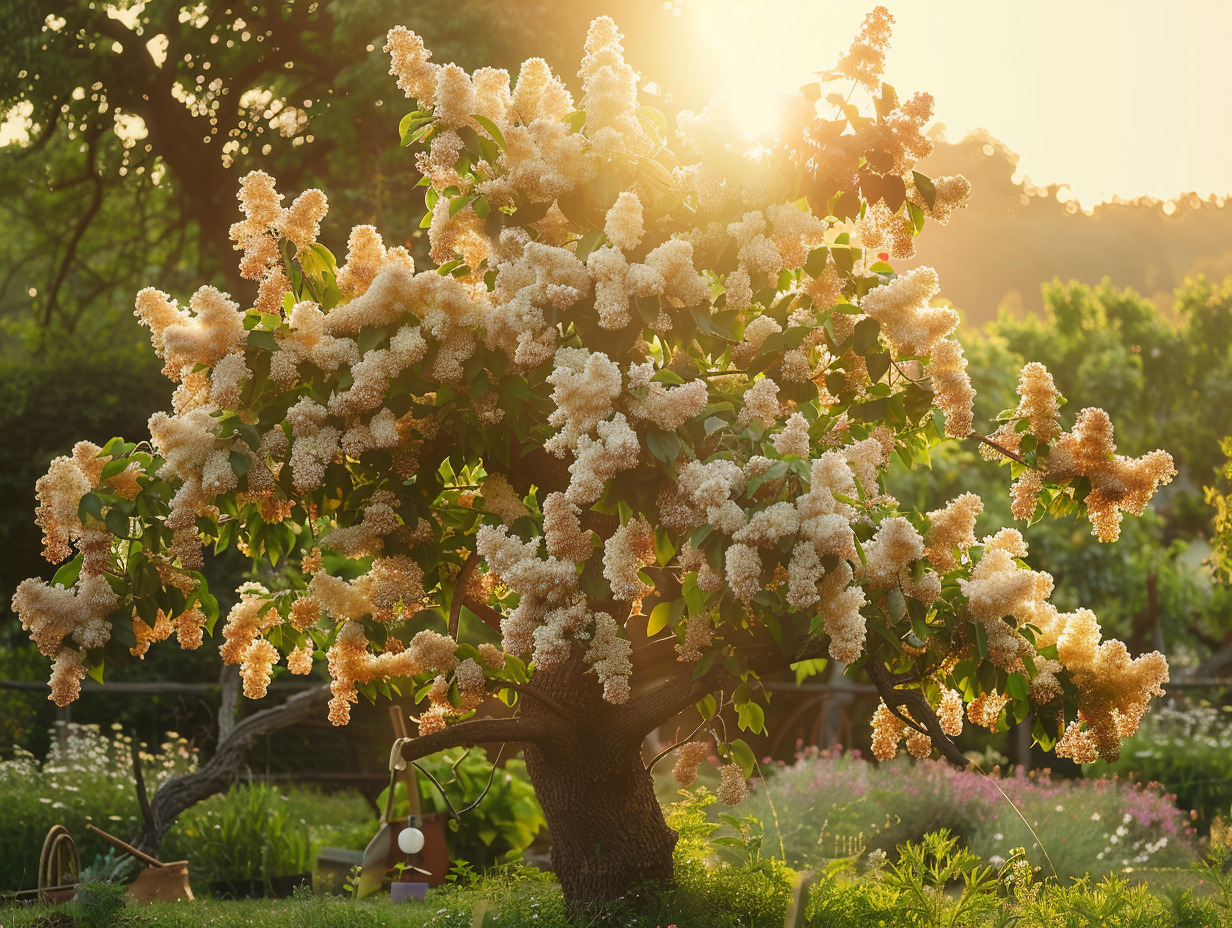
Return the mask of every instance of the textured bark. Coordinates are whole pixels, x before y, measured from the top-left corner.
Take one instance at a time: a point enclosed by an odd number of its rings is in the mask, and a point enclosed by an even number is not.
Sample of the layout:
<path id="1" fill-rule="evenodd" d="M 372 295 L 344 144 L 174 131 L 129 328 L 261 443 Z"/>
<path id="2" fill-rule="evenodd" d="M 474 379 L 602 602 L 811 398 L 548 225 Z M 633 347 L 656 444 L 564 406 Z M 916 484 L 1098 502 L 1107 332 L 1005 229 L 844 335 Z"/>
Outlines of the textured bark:
<path id="1" fill-rule="evenodd" d="M 577 656 L 566 665 L 536 671 L 533 687 L 568 711 L 565 718 L 543 701 L 527 698 L 522 707 L 523 719 L 551 731 L 551 736 L 525 745 L 527 770 L 549 825 L 553 866 L 569 907 L 575 912 L 620 897 L 641 880 L 670 881 L 673 874 L 673 851 L 678 837 L 666 824 L 640 751 L 645 729 L 628 723 L 628 707 L 612 706 L 601 699 L 601 688 Z"/>
<path id="2" fill-rule="evenodd" d="M 246 752 L 255 739 L 290 726 L 321 712 L 329 699 L 329 687 L 325 686 L 291 696 L 284 704 L 262 710 L 241 720 L 225 739 L 221 739 L 212 757 L 194 772 L 171 778 L 162 784 L 150 801 L 150 812 L 143 825 L 142 833 L 134 843 L 139 849 L 157 857 L 162 840 L 179 814 L 199 802 L 229 788 L 242 768 Z"/>
<path id="3" fill-rule="evenodd" d="M 528 745 L 525 749 L 526 768 L 546 817 L 551 837 L 551 860 L 568 905 L 574 910 L 618 898 L 641 880 L 670 881 L 673 875 L 673 852 L 678 836 L 667 826 L 655 795 L 652 778 L 644 766 L 640 751 L 626 746 L 620 751 L 603 742 L 602 732 L 595 731 L 564 744 Z"/>

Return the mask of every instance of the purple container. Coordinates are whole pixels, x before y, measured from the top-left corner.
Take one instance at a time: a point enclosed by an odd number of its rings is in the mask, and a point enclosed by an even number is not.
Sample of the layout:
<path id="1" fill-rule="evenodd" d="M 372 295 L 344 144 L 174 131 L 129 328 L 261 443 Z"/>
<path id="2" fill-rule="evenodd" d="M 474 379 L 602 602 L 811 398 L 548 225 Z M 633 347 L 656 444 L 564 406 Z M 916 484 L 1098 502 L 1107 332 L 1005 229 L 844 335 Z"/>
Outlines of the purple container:
<path id="1" fill-rule="evenodd" d="M 424 899 L 429 888 L 429 884 L 422 882 L 405 882 L 395 881 L 390 884 L 391 897 L 394 902 L 402 902 L 414 899 L 419 900 Z"/>

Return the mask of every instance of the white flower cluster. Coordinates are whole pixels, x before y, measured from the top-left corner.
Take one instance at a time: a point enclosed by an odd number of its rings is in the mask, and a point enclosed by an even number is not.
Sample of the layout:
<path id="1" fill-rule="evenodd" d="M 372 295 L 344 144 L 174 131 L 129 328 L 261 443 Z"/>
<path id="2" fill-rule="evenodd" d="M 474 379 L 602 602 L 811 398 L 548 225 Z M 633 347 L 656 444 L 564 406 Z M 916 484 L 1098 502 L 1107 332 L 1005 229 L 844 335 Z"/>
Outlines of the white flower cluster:
<path id="1" fill-rule="evenodd" d="M 953 331 L 960 321 L 957 312 L 949 307 L 930 308 L 929 301 L 941 291 L 937 272 L 930 267 L 919 267 L 885 285 L 876 287 L 862 298 L 859 306 L 867 315 L 880 323 L 882 332 L 897 356 L 929 356 L 943 338 Z"/>
<path id="2" fill-rule="evenodd" d="M 550 555 L 545 559 L 539 556 L 537 539 L 524 543 L 511 536 L 504 527 L 482 526 L 476 536 L 476 551 L 483 557 L 496 580 L 520 595 L 518 605 L 502 619 L 503 650 L 512 654 L 530 654 L 538 667 L 549 668 L 567 660 L 574 644 L 589 632 L 592 638 L 587 657 L 604 683 L 605 697 L 612 701 L 622 701 L 628 696 L 627 679 L 632 667 L 628 662 L 627 640 L 620 644 L 612 618 L 602 613 L 592 615 L 578 587 L 576 570 L 573 564 Z"/>

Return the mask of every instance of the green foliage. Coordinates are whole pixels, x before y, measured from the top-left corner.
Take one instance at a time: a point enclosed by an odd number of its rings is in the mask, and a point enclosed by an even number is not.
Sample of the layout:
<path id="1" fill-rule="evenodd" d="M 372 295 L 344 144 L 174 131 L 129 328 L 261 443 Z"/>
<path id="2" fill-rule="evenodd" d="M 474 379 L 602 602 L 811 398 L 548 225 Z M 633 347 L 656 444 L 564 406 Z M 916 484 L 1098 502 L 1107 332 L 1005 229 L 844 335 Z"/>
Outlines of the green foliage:
<path id="1" fill-rule="evenodd" d="M 93 928 L 97 926 L 115 924 L 125 907 L 127 887 L 123 884 L 103 882 L 86 882 L 79 887 L 72 905 L 72 914 L 77 924 L 83 928 Z"/>
<path id="2" fill-rule="evenodd" d="M 64 824 L 78 845 L 83 867 L 94 865 L 111 847 L 85 829 L 88 822 L 123 838 L 131 838 L 140 827 L 139 810 L 133 779 L 128 735 L 105 736 L 95 727 L 70 725 L 64 744 L 55 739 L 43 764 L 27 752 L 18 750 L 13 758 L 0 764 L 0 891 L 32 888 L 36 885 L 39 852 L 52 825 Z M 196 758 L 185 740 L 171 736 L 152 757 L 147 756 L 144 767 L 147 788 L 151 793 L 169 776 L 195 768 Z"/>
<path id="3" fill-rule="evenodd" d="M 1187 819 L 1161 791 L 1114 780 L 1062 780 L 1044 776 L 988 775 L 972 770 L 959 772 L 936 763 L 911 763 L 905 760 L 874 766 L 854 756 L 811 751 L 765 780 L 748 800 L 748 814 L 767 823 L 766 851 L 777 854 L 781 835 L 787 863 L 799 869 L 822 869 L 829 861 L 865 851 L 891 854 L 899 844 L 921 841 L 926 834 L 943 828 L 983 860 L 1009 860 L 1015 847 L 1026 847 L 1029 863 L 1062 880 L 1092 874 L 1099 876 L 1127 868 L 1171 868 L 1187 866 L 1195 857 L 1194 838 Z M 1099 763 L 1091 770 L 1107 769 Z"/>
<path id="4" fill-rule="evenodd" d="M 1201 828 L 1206 831 L 1217 816 L 1226 816 L 1232 802 L 1232 707 L 1200 704 L 1171 703 L 1148 716 L 1139 732 L 1125 742 L 1121 759 L 1110 765 L 1112 770 L 1124 777 L 1134 776 L 1143 782 L 1155 782 L 1174 795 L 1180 808 L 1193 811 Z M 1098 775 L 1104 772 L 1092 766 L 1087 775 Z"/>
<path id="5" fill-rule="evenodd" d="M 191 874 L 203 884 L 215 882 L 268 881 L 273 877 L 303 873 L 313 868 L 308 824 L 296 816 L 296 810 L 278 790 L 264 783 L 256 782 L 236 785 L 226 792 L 193 806 L 178 817 L 175 828 L 175 838 L 168 837 L 166 854 L 177 859 L 188 858 Z"/>
<path id="6" fill-rule="evenodd" d="M 513 758 L 496 770 L 487 793 L 476 808 L 461 815 L 459 821 L 451 824 L 446 834 L 451 860 L 466 862 L 480 870 L 516 857 L 531 844 L 546 822 L 526 773 L 524 760 Z M 472 804 L 484 791 L 493 772 L 484 750 L 456 748 L 434 755 L 419 762 L 444 788 L 454 809 L 461 810 Z M 423 812 L 447 812 L 449 808 L 432 782 L 421 774 L 418 778 Z M 395 785 L 394 817 L 403 819 L 409 812 L 405 780 L 400 778 Z M 387 789 L 377 799 L 378 807 L 385 808 Z"/>

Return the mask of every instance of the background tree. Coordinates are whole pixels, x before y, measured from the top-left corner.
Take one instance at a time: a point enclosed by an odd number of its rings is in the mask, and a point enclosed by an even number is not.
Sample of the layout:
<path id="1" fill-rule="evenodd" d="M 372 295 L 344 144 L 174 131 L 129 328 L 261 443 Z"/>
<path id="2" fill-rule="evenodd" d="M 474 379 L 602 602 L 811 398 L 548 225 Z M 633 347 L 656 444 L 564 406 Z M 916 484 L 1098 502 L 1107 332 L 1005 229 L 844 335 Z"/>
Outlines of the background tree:
<path id="1" fill-rule="evenodd" d="M 930 513 L 912 510 L 884 492 L 887 471 L 917 465 L 943 437 L 975 441 L 1012 470 L 1015 517 L 1082 511 L 1106 542 L 1176 473 L 1166 452 L 1118 457 L 1107 413 L 1087 408 L 1063 431 L 1059 393 L 1040 364 L 1024 367 L 1013 407 L 990 437 L 971 432 L 973 395 L 952 309 L 930 305 L 940 286 L 929 268 L 898 277 L 879 247 L 905 259 L 928 218 L 944 222 L 969 192 L 963 177 L 929 178 L 912 169 L 927 150 L 928 95 L 903 100 L 879 78 L 891 17 L 877 7 L 834 74 L 802 91 L 761 154 L 753 156 L 719 103 L 679 115 L 675 134 L 659 109 L 642 105 L 614 22 L 601 17 L 588 30 L 578 103 L 540 59 L 508 72 L 433 64 L 418 35 L 395 28 L 387 41 L 400 87 L 420 104 L 400 125 L 426 187 L 431 267 L 416 274 L 411 255 L 367 225 L 352 230 L 343 267 L 317 240 L 327 201 L 310 189 L 285 208 L 269 174 L 250 172 L 241 183 L 241 275 L 257 287 L 251 310 L 206 285 L 182 309 L 160 290 L 142 290 L 136 307 L 176 388 L 172 412 L 152 417 L 150 442 L 80 443 L 38 483 L 46 557 L 64 562 L 52 585 L 30 579 L 18 587 L 13 606 L 52 665 L 53 700 L 71 702 L 82 681 L 174 634 L 191 650 L 219 614 L 201 573 L 203 544 L 283 566 L 278 585 L 244 584 L 223 628 L 222 659 L 239 665 L 248 697 L 264 696 L 275 664 L 304 675 L 323 657 L 331 675 L 330 720 L 343 725 L 357 699 L 410 691 L 427 700 L 405 760 L 480 741 L 519 742 L 552 832 L 554 864 L 571 905 L 613 898 L 639 878 L 669 879 L 675 836 L 664 822 L 640 748 L 645 734 L 683 712 L 695 710 L 723 759 L 721 799 L 739 802 L 755 763 L 747 744 L 723 727 L 719 706 L 733 705 L 740 729 L 763 729 L 762 674 L 825 656 L 866 672 L 884 699 L 874 718 L 874 752 L 889 758 L 905 737 L 910 752 L 966 763 L 951 741 L 966 717 L 993 730 L 1036 711 L 1038 740 L 1079 761 L 1114 756 L 1168 676 L 1162 654 L 1131 658 L 1085 608 L 1064 614 L 1048 601 L 1052 579 L 1025 566 L 1026 543 L 1012 528 L 978 540 L 973 529 L 983 501 L 969 493 Z M 511 719 L 469 718 L 491 690 L 517 706 Z M 686 780 L 701 750 L 691 742 L 677 761 Z M 857 88 L 869 95 L 873 117 L 850 103 Z"/>

